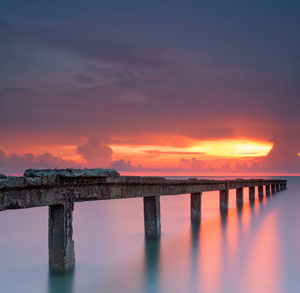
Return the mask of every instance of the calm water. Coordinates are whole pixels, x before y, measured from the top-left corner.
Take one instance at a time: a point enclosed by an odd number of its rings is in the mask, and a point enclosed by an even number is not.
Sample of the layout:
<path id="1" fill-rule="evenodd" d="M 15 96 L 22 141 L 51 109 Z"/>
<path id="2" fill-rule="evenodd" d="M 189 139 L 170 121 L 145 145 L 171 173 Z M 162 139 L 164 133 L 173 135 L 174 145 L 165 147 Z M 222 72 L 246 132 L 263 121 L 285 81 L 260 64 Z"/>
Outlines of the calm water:
<path id="1" fill-rule="evenodd" d="M 244 189 L 244 207 L 238 211 L 235 204 L 235 191 L 230 192 L 230 208 L 227 215 L 220 215 L 218 192 L 203 193 L 202 202 L 202 223 L 192 224 L 189 217 L 189 195 L 161 197 L 161 213 L 162 235 L 159 242 L 146 242 L 144 238 L 142 199 L 129 199 L 92 202 L 76 204 L 74 214 L 74 233 L 76 260 L 75 273 L 62 276 L 48 274 L 47 256 L 48 208 L 38 208 L 0 213 L 0 292 L 56 293 L 63 292 L 105 292 L 206 292 L 244 292 L 255 293 L 299 292 L 300 284 L 300 177 L 288 177 L 288 189 L 258 202 L 257 193 L 254 205 L 250 206 L 248 199 L 248 190 Z"/>

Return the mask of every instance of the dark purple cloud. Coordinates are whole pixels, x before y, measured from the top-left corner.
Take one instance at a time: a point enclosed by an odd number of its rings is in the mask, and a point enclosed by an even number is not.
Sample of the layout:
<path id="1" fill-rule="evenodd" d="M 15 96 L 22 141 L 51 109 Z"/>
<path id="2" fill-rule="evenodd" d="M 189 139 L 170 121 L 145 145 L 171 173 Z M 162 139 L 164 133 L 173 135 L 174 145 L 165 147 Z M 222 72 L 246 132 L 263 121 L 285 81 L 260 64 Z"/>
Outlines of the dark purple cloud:
<path id="1" fill-rule="evenodd" d="M 6 23 L 0 22 L 0 32 L 3 38 L 8 42 L 16 43 L 34 47 L 38 47 L 42 49 L 49 49 L 65 51 L 80 58 L 89 59 L 99 62 L 105 62 L 118 65 L 126 65 L 135 68 L 140 68 L 144 70 L 148 68 L 178 67 L 176 63 L 168 59 L 167 54 L 163 49 L 159 49 L 148 44 L 122 41 L 110 39 L 103 39 L 100 37 L 87 37 L 83 34 L 76 35 L 68 33 L 58 29 L 39 26 L 35 26 L 29 30 L 19 29 Z"/>
<path id="2" fill-rule="evenodd" d="M 14 154 L 9 154 L 0 149 L 0 173 L 17 175 L 21 175 L 26 169 L 31 168 L 43 169 L 46 168 L 81 168 L 84 166 L 73 161 L 69 160 L 65 160 L 61 158 L 54 156 L 48 153 L 36 156 L 30 153 L 22 155 Z"/>

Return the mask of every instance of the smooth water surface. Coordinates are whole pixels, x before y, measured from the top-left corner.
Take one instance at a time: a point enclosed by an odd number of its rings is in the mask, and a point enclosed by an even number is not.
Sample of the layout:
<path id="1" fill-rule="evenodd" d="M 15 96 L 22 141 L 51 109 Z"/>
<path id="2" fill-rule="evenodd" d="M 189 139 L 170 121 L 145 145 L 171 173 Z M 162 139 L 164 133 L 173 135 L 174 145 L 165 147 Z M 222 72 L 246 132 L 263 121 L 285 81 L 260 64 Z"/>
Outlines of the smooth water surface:
<path id="1" fill-rule="evenodd" d="M 152 292 L 214 292 L 235 292 L 260 293 L 299 292 L 300 281 L 300 177 L 288 177 L 288 189 L 260 201 L 256 198 L 255 204 L 250 205 L 248 199 L 248 189 L 244 188 L 244 207 L 237 209 L 235 202 L 235 190 L 230 190 L 230 207 L 227 214 L 219 214 L 219 192 L 202 193 L 202 223 L 192 223 L 190 219 L 189 195 L 161 197 L 161 213 L 162 235 L 159 241 L 145 241 L 144 236 L 142 199 L 129 199 L 79 203 L 75 205 L 73 228 L 74 234 L 76 261 L 75 272 L 64 275 L 53 275 L 48 273 L 48 208 L 36 208 L 24 210 L 5 211 L 0 213 L 0 293 L 20 292 L 24 293 L 95 292 Z"/>

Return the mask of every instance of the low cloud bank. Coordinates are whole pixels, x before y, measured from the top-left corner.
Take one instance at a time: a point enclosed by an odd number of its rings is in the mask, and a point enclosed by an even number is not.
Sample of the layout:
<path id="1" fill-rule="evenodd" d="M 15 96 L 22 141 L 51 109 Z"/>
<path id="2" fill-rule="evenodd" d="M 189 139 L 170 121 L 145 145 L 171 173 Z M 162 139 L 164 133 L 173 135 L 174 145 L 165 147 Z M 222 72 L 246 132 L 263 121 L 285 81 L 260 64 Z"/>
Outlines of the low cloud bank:
<path id="1" fill-rule="evenodd" d="M 124 159 L 116 160 L 112 160 L 113 151 L 109 146 L 110 140 L 96 137 L 90 137 L 85 143 L 77 147 L 77 151 L 87 163 L 80 163 L 70 160 L 66 160 L 48 153 L 37 155 L 30 153 L 22 155 L 13 153 L 9 154 L 0 149 L 0 173 L 11 175 L 19 175 L 29 168 L 35 168 L 39 169 L 48 168 L 92 168 L 96 167 L 105 168 L 113 168 L 122 173 L 137 173 L 142 174 L 171 174 L 178 175 L 187 173 L 196 175 L 215 174 L 236 174 L 247 173 L 245 174 L 275 173 L 300 174 L 300 158 L 298 155 L 300 147 L 297 137 L 292 143 L 280 136 L 279 140 L 274 142 L 274 147 L 266 157 L 230 159 L 223 159 L 211 161 L 201 160 L 196 158 L 188 159 L 184 158 L 184 152 L 182 157 L 178 162 L 177 166 L 172 168 L 167 166 L 155 167 L 150 167 L 140 164 L 136 164 L 129 160 Z"/>
<path id="2" fill-rule="evenodd" d="M 8 154 L 2 150 L 0 150 L 0 173 L 11 175 L 21 175 L 26 169 L 31 168 L 41 169 L 46 168 L 81 168 L 84 166 L 71 160 L 65 160 L 47 153 L 37 156 L 33 155 L 32 153 L 28 153 L 23 155 L 13 154 Z"/>

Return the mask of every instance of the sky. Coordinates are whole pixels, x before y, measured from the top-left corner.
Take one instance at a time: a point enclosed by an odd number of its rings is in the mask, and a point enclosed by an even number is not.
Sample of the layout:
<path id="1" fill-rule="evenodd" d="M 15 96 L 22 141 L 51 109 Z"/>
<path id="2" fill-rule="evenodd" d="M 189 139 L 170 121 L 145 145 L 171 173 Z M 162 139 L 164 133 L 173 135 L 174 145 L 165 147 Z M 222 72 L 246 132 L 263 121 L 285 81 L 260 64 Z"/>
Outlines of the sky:
<path id="1" fill-rule="evenodd" d="M 185 175 L 300 174 L 300 2 L 291 0 L 225 0 L 207 1 L 197 0 L 125 1 L 121 0 L 97 1 L 32 1 L 2 0 L 0 15 L 0 172 L 6 174 L 22 174 L 27 168 L 115 168 L 122 174 L 153 175 Z"/>

